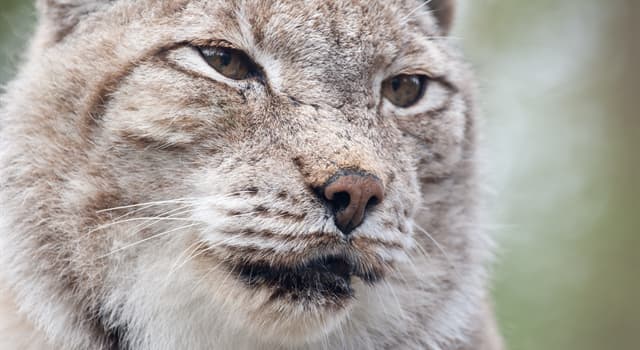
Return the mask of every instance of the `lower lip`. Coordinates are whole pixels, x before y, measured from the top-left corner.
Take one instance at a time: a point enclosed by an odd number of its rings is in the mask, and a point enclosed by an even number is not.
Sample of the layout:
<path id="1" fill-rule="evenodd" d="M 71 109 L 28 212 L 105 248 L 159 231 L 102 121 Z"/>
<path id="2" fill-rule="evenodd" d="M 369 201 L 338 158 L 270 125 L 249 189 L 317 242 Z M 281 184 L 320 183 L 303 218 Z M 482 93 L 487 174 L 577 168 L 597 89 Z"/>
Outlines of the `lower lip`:
<path id="1" fill-rule="evenodd" d="M 353 296 L 353 291 L 351 287 L 352 270 L 351 266 L 344 258 L 330 257 L 311 262 L 303 266 L 295 268 L 285 268 L 255 265 L 247 265 L 239 267 L 241 280 L 251 287 L 267 287 L 275 290 L 274 297 L 309 298 L 327 297 L 345 299 Z"/>

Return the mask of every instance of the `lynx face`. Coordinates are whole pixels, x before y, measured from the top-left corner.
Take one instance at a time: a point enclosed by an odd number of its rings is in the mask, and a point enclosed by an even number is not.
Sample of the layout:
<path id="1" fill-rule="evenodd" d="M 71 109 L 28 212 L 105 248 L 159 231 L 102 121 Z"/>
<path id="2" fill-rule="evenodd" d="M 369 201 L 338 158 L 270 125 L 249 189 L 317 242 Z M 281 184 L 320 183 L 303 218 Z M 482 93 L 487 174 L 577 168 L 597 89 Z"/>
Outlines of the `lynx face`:
<path id="1" fill-rule="evenodd" d="M 56 345 L 68 348 L 195 349 L 290 348 L 451 348 L 465 342 L 483 296 L 482 277 L 486 245 L 483 233 L 474 231 L 473 111 L 469 74 L 444 35 L 449 2 L 398 1 L 94 1 L 41 1 L 42 20 L 26 64 L 5 97 L 1 133 L 2 225 L 2 258 L 8 280 L 22 308 Z"/>

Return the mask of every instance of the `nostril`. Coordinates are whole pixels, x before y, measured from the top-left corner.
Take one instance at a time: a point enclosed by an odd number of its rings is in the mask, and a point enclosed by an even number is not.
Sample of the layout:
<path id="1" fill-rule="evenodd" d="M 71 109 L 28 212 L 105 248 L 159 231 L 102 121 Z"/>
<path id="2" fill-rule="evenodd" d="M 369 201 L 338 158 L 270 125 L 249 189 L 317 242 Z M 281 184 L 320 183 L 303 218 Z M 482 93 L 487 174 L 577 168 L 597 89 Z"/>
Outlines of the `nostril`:
<path id="1" fill-rule="evenodd" d="M 328 201 L 331 207 L 334 214 L 341 211 L 345 210 L 349 205 L 351 200 L 350 196 L 348 192 L 338 192 L 333 195 L 333 199 L 329 199 Z"/>
<path id="2" fill-rule="evenodd" d="M 366 205 L 366 209 L 369 209 L 379 204 L 380 200 L 379 201 L 378 197 L 374 196 L 375 197 L 370 198 Z"/>

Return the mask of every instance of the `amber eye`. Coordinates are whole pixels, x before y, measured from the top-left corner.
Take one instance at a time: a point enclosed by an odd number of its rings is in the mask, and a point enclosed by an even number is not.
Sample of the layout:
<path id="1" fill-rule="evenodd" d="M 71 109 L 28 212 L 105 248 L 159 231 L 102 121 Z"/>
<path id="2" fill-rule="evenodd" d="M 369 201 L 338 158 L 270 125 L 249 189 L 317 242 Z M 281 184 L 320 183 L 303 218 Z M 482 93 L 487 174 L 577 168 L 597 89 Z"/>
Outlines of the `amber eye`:
<path id="1" fill-rule="evenodd" d="M 242 51 L 235 49 L 223 47 L 200 47 L 199 50 L 206 61 L 209 65 L 225 77 L 236 80 L 245 80 L 259 75 L 260 71 L 256 64 Z"/>
<path id="2" fill-rule="evenodd" d="M 428 81 L 428 77 L 424 75 L 398 75 L 384 81 L 382 85 L 382 93 L 385 98 L 398 107 L 407 108 L 417 103 L 421 99 L 425 92 Z"/>

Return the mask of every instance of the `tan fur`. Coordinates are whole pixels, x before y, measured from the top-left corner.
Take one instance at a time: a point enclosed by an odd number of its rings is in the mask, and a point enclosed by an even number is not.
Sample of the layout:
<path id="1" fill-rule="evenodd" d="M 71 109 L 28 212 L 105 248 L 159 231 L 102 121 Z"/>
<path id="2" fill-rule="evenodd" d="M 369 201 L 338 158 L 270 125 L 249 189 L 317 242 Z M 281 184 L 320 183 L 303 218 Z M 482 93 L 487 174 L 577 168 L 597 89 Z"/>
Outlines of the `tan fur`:
<path id="1" fill-rule="evenodd" d="M 476 173 L 476 118 L 472 74 L 446 38 L 454 2 L 405 0 L 268 1 L 40 0 L 40 23 L 23 66 L 3 97 L 0 118 L 0 275 L 5 281 L 0 303 L 0 347 L 19 349 L 366 349 L 497 350 L 501 348 L 490 308 L 486 307 L 490 238 L 478 225 L 478 181 Z M 270 287 L 248 285 L 234 268 L 248 263 L 282 267 L 298 266 L 318 255 L 348 254 L 361 269 L 382 277 L 370 283 L 352 276 L 354 299 L 278 294 Z M 346 242 L 315 191 L 342 169 L 366 171 L 383 181 L 385 196 Z M 265 72 L 265 81 L 232 81 L 215 72 L 197 55 L 194 45 L 215 45 L 222 41 L 246 52 Z M 426 95 L 416 106 L 400 110 L 380 96 L 380 83 L 391 75 L 418 73 L 432 76 Z"/>

